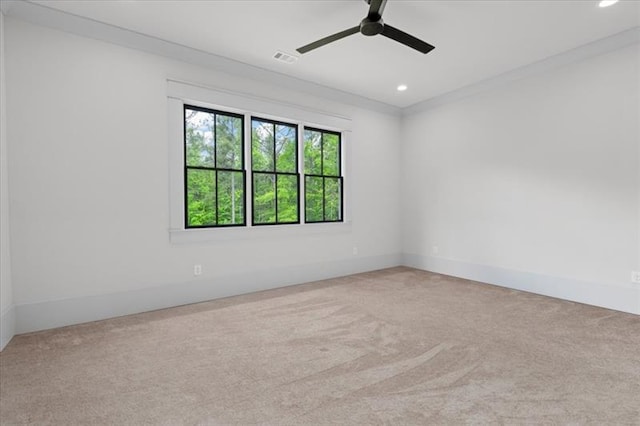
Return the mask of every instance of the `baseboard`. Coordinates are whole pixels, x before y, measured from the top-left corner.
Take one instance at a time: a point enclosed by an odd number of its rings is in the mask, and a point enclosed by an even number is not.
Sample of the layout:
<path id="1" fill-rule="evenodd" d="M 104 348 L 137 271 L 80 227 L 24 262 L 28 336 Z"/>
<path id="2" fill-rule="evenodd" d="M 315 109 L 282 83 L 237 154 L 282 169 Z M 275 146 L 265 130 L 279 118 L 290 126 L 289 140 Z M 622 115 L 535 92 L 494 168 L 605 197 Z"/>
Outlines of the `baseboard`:
<path id="1" fill-rule="evenodd" d="M 15 334 L 15 310 L 13 304 L 0 313 L 0 351 L 2 351 L 11 340 Z"/>
<path id="2" fill-rule="evenodd" d="M 69 299 L 15 305 L 15 333 L 19 334 L 71 325 L 177 306 L 270 289 L 392 267 L 401 265 L 401 254 L 390 254 L 378 256 L 366 257 L 355 256 L 351 259 L 285 267 L 276 269 L 248 271 L 231 275 L 142 289 L 131 291 Z"/>
<path id="3" fill-rule="evenodd" d="M 402 256 L 402 264 L 410 267 L 514 289 L 615 310 L 640 315 L 640 286 L 629 283 L 611 284 L 596 283 L 514 270 L 493 266 L 469 263 L 463 261 L 405 253 Z"/>
<path id="4" fill-rule="evenodd" d="M 402 265 L 476 281 L 640 315 L 640 287 L 628 284 L 613 285 L 581 281 L 447 259 L 405 253 L 366 257 L 356 257 L 352 259 L 286 267 L 276 269 L 251 271 L 207 279 L 102 295 L 15 305 L 5 310 L 0 317 L 1 334 L 0 348 L 4 348 L 14 335 L 144 312 L 309 282 Z"/>

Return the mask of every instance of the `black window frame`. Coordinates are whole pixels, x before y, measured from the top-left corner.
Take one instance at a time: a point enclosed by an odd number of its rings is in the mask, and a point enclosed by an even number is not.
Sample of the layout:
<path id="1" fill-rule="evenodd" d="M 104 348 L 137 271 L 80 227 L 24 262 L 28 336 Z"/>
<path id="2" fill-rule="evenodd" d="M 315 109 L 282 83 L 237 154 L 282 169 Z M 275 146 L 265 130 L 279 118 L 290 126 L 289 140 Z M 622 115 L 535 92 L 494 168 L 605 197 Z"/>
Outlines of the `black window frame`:
<path id="1" fill-rule="evenodd" d="M 290 123 L 285 121 L 270 119 L 252 115 L 250 118 L 251 128 L 251 136 L 249 142 L 250 146 L 251 164 L 251 221 L 252 226 L 295 225 L 301 223 L 301 211 L 300 204 L 301 198 L 300 181 L 300 132 L 300 125 L 295 123 Z M 258 121 L 262 123 L 270 123 L 273 127 L 273 171 L 254 170 L 253 145 L 253 125 L 254 121 Z M 255 194 L 255 175 L 271 175 L 275 177 L 274 186 L 275 218 L 275 222 L 263 223 L 257 223 L 255 220 Z M 295 130 L 295 149 L 296 151 L 295 172 L 278 172 L 276 149 L 276 134 L 275 125 L 290 127 Z M 295 176 L 297 183 L 296 187 L 297 191 L 296 205 L 297 217 L 297 221 L 278 221 L 278 184 L 277 180 L 279 175 L 290 176 Z"/>
<path id="2" fill-rule="evenodd" d="M 184 195 L 183 199 L 184 205 L 184 223 L 185 229 L 221 228 L 238 227 L 246 227 L 247 223 L 247 187 L 245 153 L 245 116 L 241 114 L 192 105 L 184 103 L 183 106 L 183 165 Z M 189 166 L 187 156 L 187 110 L 197 111 L 214 114 L 214 167 L 198 166 Z M 201 170 L 214 171 L 216 184 L 215 191 L 215 224 L 199 225 L 189 225 L 188 184 L 188 170 Z M 243 185 L 243 208 L 242 223 L 226 224 L 219 224 L 218 187 L 218 171 L 227 172 L 241 172 Z M 239 118 L 241 122 L 241 169 L 233 169 L 217 167 L 217 141 L 216 139 L 217 115 Z"/>
<path id="3" fill-rule="evenodd" d="M 305 223 L 335 223 L 344 222 L 344 178 L 342 172 L 342 132 L 334 131 L 307 126 L 303 126 L 302 144 L 303 156 L 305 151 L 305 145 L 306 141 L 305 136 L 306 131 L 317 132 L 321 133 L 321 150 L 320 154 L 321 164 L 321 174 L 310 174 L 304 171 L 305 195 L 305 211 L 304 213 Z M 307 177 L 322 178 L 323 186 L 323 194 L 322 198 L 323 204 L 323 220 L 307 220 Z M 338 175 L 330 175 L 324 174 L 324 134 L 336 135 L 338 139 Z M 340 203 L 339 218 L 335 220 L 327 220 L 326 207 L 326 178 L 339 179 L 340 197 Z M 306 164 L 305 159 L 307 158 L 303 157 L 303 164 Z"/>

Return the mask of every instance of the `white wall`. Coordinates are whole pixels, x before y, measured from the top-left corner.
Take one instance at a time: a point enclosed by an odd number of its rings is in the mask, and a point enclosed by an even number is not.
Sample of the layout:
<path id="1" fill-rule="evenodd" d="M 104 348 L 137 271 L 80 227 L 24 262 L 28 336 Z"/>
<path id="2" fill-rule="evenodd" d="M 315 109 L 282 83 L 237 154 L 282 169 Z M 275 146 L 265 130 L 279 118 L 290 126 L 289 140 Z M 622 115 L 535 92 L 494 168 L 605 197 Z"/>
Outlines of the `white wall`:
<path id="1" fill-rule="evenodd" d="M 638 44 L 511 83 L 491 91 L 405 117 L 403 122 L 402 169 L 403 207 L 403 246 L 405 263 L 442 272 L 632 312 L 640 313 L 640 287 L 630 284 L 630 271 L 640 269 L 639 232 L 640 60 Z"/>
<path id="2" fill-rule="evenodd" d="M 0 258 L 0 351 L 8 343 L 14 333 L 14 316 L 12 298 L 11 267 L 10 258 L 9 197 L 8 172 L 8 156 L 6 128 L 6 102 L 5 95 L 6 91 L 5 78 L 5 56 L 4 41 L 5 30 L 4 15 L 0 12 L 0 163 Z"/>
<path id="3" fill-rule="evenodd" d="M 395 265 L 400 261 L 398 172 L 399 168 L 399 117 L 361 109 L 129 49 L 41 27 L 9 18 L 6 23 L 7 66 L 8 137 L 11 154 L 10 187 L 12 218 L 12 250 L 14 297 L 18 332 L 32 330 L 251 291 Z M 291 103 L 352 117 L 352 228 L 342 232 L 275 236 L 253 240 L 227 241 L 193 245 L 172 245 L 169 240 L 167 109 L 166 78 L 174 78 Z M 193 265 L 202 264 L 203 277 L 193 278 Z M 359 256 L 353 256 L 353 247 L 359 247 Z"/>

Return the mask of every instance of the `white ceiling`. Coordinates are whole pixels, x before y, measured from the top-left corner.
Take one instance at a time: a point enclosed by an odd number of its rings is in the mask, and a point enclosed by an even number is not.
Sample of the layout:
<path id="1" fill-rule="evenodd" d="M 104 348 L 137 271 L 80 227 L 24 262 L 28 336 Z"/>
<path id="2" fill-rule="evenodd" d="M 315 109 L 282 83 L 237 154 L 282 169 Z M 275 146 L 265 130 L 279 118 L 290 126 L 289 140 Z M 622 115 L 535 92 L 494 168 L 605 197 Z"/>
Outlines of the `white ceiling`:
<path id="1" fill-rule="evenodd" d="M 295 64 L 284 64 L 271 58 L 276 50 L 297 55 L 295 48 L 355 25 L 367 14 L 368 6 L 364 0 L 270 0 L 160 1 L 150 0 L 128 1 L 36 0 L 38 4 L 151 36 L 320 84 L 402 108 L 463 87 L 640 25 L 640 1 L 628 0 L 608 8 L 598 8 L 598 0 L 538 1 L 517 0 L 475 1 L 452 0 L 446 1 L 389 0 L 383 15 L 386 22 L 436 46 L 434 52 L 424 55 L 381 36 L 369 37 L 357 34 L 301 56 Z M 396 86 L 402 82 L 410 87 L 406 92 L 396 92 Z"/>

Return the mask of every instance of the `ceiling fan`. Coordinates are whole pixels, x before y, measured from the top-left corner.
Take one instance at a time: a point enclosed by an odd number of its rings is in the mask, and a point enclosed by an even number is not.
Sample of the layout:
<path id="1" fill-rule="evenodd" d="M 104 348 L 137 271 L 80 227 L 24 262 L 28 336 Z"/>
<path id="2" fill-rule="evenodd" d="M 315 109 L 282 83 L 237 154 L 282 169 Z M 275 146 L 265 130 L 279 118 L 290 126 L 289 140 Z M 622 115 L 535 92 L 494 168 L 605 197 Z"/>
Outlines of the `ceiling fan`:
<path id="1" fill-rule="evenodd" d="M 359 25 L 326 37 L 296 49 L 299 53 L 303 54 L 315 49 L 359 32 L 366 36 L 372 36 L 380 34 L 425 54 L 436 48 L 434 46 L 383 22 L 382 16 L 387 0 L 364 0 L 370 5 L 368 15 L 363 19 Z"/>

